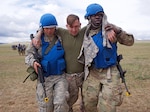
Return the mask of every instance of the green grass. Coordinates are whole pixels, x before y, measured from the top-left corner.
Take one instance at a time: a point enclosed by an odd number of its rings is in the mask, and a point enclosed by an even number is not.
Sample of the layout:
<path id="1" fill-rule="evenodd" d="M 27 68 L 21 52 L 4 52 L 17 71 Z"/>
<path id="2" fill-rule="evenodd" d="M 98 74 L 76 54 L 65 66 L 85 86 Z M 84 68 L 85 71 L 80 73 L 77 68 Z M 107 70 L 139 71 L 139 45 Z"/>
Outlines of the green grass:
<path id="1" fill-rule="evenodd" d="M 133 46 L 129 47 L 128 47 L 120 45 L 119 46 L 119 53 L 122 53 L 123 54 L 123 58 L 125 58 L 120 62 L 122 63 L 122 67 L 127 71 L 126 76 L 127 77 L 125 77 L 128 84 L 129 85 L 133 87 L 140 88 L 144 87 L 142 86 L 147 86 L 147 83 L 150 79 L 150 50 L 149 52 L 150 48 L 150 44 L 149 42 L 147 43 L 138 43 L 140 42 L 136 43 Z"/>
<path id="2" fill-rule="evenodd" d="M 38 109 L 35 96 L 36 81 L 34 82 L 33 82 L 28 79 L 26 83 L 22 83 L 22 82 L 27 75 L 26 69 L 27 67 L 24 62 L 24 56 L 19 56 L 17 50 L 12 50 L 11 48 L 11 44 L 2 44 L 4 45 L 0 45 L 0 93 L 1 97 L 0 98 L 0 112 L 34 112 Z M 122 54 L 123 56 L 123 60 L 121 60 L 121 64 L 123 69 L 127 71 L 125 75 L 126 82 L 130 92 L 131 92 L 131 96 L 127 97 L 125 97 L 124 102 L 118 109 L 118 112 L 146 112 L 150 111 L 150 94 L 149 96 L 150 88 L 149 89 L 150 81 L 150 42 L 135 42 L 135 43 L 132 47 L 124 46 L 119 44 L 118 47 L 118 54 Z"/>

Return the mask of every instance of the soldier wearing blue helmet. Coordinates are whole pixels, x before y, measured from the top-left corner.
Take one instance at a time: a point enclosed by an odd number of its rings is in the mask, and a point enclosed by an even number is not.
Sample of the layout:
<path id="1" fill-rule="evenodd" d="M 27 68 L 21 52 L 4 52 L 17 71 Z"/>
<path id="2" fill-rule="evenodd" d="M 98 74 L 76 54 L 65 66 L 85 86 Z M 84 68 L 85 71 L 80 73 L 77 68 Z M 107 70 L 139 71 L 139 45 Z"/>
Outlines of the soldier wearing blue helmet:
<path id="1" fill-rule="evenodd" d="M 49 13 L 45 13 L 47 14 L 42 15 L 40 20 L 40 24 L 39 27 L 43 29 L 43 32 L 41 36 L 41 45 L 37 52 L 41 57 L 41 59 L 37 61 L 37 59 L 35 55 L 36 54 L 33 45 L 28 47 L 29 49 L 26 50 L 26 52 L 25 63 L 34 68 L 34 69 L 38 75 L 38 77 L 40 76 L 39 74 L 38 67 L 42 68 L 42 75 L 44 78 L 45 82 L 43 83 L 41 83 L 39 77 L 37 80 L 37 85 L 36 89 L 37 99 L 39 106 L 39 112 L 67 112 L 69 111 L 69 107 L 67 103 L 67 100 L 69 96 L 68 89 L 68 83 L 65 77 L 64 71 L 65 72 L 66 65 L 64 57 L 64 50 L 62 46 L 60 38 L 56 35 L 55 30 L 56 30 L 57 22 L 55 16 Z M 46 96 L 47 100 L 45 102 L 44 99 Z"/>
<path id="2" fill-rule="evenodd" d="M 87 19 L 89 23 L 88 24 L 85 33 L 82 48 L 80 53 L 79 60 L 83 55 L 85 59 L 84 61 L 85 63 L 85 79 L 83 83 L 83 98 L 85 110 L 85 112 L 116 112 L 116 106 L 120 106 L 122 104 L 123 96 L 122 84 L 120 81 L 120 77 L 119 72 L 116 66 L 117 60 L 117 41 L 121 44 L 129 46 L 133 45 L 134 41 L 134 38 L 132 34 L 128 34 L 120 28 L 112 24 L 108 23 L 107 18 L 101 5 L 94 3 L 88 6 L 86 10 L 85 19 Z"/>
<path id="3" fill-rule="evenodd" d="M 57 26 L 58 25 L 55 17 L 51 14 L 47 13 L 48 14 L 44 14 L 40 19 L 40 23 L 39 27 L 44 28 L 52 28 Z"/>
<path id="4" fill-rule="evenodd" d="M 116 110 L 116 105 L 120 105 L 122 102 L 122 92 L 121 87 L 119 81 L 120 77 L 118 75 L 118 70 L 116 70 L 115 63 L 116 60 L 114 60 L 116 55 L 117 47 L 116 43 L 118 42 L 122 44 L 127 45 L 129 46 L 133 44 L 133 35 L 128 34 L 125 32 L 120 28 L 114 25 L 107 22 L 107 18 L 101 5 L 94 3 L 95 4 L 90 4 L 87 8 L 86 12 L 85 17 L 88 21 L 89 22 L 87 26 L 82 29 L 86 28 L 85 29 L 87 30 L 82 30 L 85 32 L 84 37 L 81 36 L 80 38 L 84 38 L 83 41 L 83 45 L 82 45 L 80 54 L 78 58 L 79 62 L 85 64 L 84 70 L 85 74 L 85 80 L 83 86 L 83 95 L 85 106 L 85 111 L 88 112 L 112 112 L 110 111 L 115 112 Z M 120 92 L 116 91 L 116 96 L 112 95 L 112 91 L 113 93 L 116 87 L 119 91 Z M 63 38 L 68 40 L 67 36 Z M 109 90 L 108 88 L 112 88 L 110 87 L 114 88 Z M 116 99 L 115 102 L 112 98 Z M 114 81 L 114 78 L 116 78 L 116 81 Z M 111 58 L 109 57 L 114 56 Z M 66 43 L 68 42 L 67 40 Z M 106 94 L 106 99 L 105 97 Z"/>
<path id="5" fill-rule="evenodd" d="M 97 13 L 102 12 L 104 13 L 103 7 L 101 5 L 94 3 L 96 4 L 92 4 L 87 7 L 85 16 L 86 20 L 89 16 L 94 15 Z"/>

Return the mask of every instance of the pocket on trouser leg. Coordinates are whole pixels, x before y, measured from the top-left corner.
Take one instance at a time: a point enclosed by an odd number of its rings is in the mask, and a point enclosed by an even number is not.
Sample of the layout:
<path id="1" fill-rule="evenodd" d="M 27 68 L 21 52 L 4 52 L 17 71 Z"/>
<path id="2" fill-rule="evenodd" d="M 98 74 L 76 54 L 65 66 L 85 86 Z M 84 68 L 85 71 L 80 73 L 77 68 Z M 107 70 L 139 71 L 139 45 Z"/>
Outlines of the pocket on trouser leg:
<path id="1" fill-rule="evenodd" d="M 69 105 L 68 107 L 67 103 L 63 103 L 65 104 L 54 104 L 54 111 L 52 112 L 68 112 L 69 110 Z M 51 112 L 51 111 L 50 110 L 50 112 Z"/>
<path id="2" fill-rule="evenodd" d="M 120 81 L 120 76 L 118 72 L 119 71 L 113 70 L 112 81 L 112 87 L 111 85 L 112 93 L 112 101 L 115 103 L 112 103 L 116 106 L 120 106 L 122 104 L 123 100 L 123 90 L 122 83 Z"/>
<path id="3" fill-rule="evenodd" d="M 68 100 L 67 99 L 68 103 L 68 104 L 70 107 L 70 109 L 73 105 L 78 99 L 78 94 L 79 90 L 76 84 L 75 80 L 71 82 L 70 81 L 69 88 L 69 96 L 70 96 Z"/>
<path id="4" fill-rule="evenodd" d="M 76 83 L 78 87 L 81 87 L 83 83 L 84 79 L 84 73 L 79 74 L 81 75 L 76 76 Z"/>
<path id="5" fill-rule="evenodd" d="M 120 106 L 122 104 L 123 100 L 123 91 L 121 85 L 116 86 L 118 87 L 114 87 L 112 88 L 112 92 L 113 96 L 112 99 L 115 103 L 116 106 Z"/>
<path id="6" fill-rule="evenodd" d="M 66 99 L 67 102 L 70 98 L 70 95 L 68 91 L 65 92 L 66 94 L 65 93 Z"/>
<path id="7" fill-rule="evenodd" d="M 83 98 L 85 110 L 87 112 L 97 112 L 97 103 L 98 99 L 97 95 L 98 91 L 98 87 L 99 87 L 97 82 L 95 80 L 91 81 L 93 80 L 86 80 L 85 82 L 84 80 L 83 87 Z M 91 83 L 92 81 L 92 85 Z"/>
<path id="8" fill-rule="evenodd" d="M 45 97 L 43 87 L 41 83 L 39 83 L 38 85 L 37 83 L 36 93 L 38 102 L 44 102 L 44 95 Z"/>
<path id="9" fill-rule="evenodd" d="M 40 112 L 47 112 L 47 111 L 52 111 L 53 110 L 53 107 L 52 104 L 49 103 L 52 102 L 51 99 L 49 99 L 49 102 L 46 102 L 44 101 L 45 95 L 44 93 L 43 87 L 41 83 L 39 83 L 37 84 L 37 88 L 36 88 L 37 90 L 36 90 L 36 97 L 39 105 L 39 110 L 40 110 Z M 51 105 L 51 106 L 50 106 Z"/>
<path id="10" fill-rule="evenodd" d="M 99 98 L 98 105 L 97 109 L 98 107 L 98 112 L 116 112 L 116 106 L 120 106 L 122 103 L 123 99 L 122 94 L 122 90 L 121 86 L 110 87 L 110 85 L 108 88 L 108 86 L 104 88 L 103 87 L 102 93 L 99 94 Z"/>

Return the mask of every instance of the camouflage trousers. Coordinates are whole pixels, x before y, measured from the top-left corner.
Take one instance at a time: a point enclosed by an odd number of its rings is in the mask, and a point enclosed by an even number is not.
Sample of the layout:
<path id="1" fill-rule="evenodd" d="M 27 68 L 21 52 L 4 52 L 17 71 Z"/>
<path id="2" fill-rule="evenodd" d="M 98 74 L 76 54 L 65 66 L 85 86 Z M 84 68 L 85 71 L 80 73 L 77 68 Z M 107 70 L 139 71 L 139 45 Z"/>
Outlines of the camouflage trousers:
<path id="1" fill-rule="evenodd" d="M 78 100 L 79 88 L 82 86 L 84 78 L 84 72 L 80 73 L 78 73 L 68 74 L 66 72 L 66 78 L 68 82 L 69 86 L 68 90 L 69 92 L 69 97 L 70 95 L 68 102 L 69 108 L 69 112 L 73 112 L 72 107 L 73 107 L 73 103 L 74 105 L 77 100 Z"/>
<path id="2" fill-rule="evenodd" d="M 44 82 L 45 86 L 46 94 L 49 100 L 47 101 L 49 102 L 45 102 L 44 100 L 45 96 L 42 84 L 38 81 L 37 84 L 37 99 L 39 106 L 39 112 L 67 112 L 69 111 L 69 107 L 67 103 L 68 97 L 69 99 L 68 87 L 68 83 L 64 75 L 52 75 L 54 76 L 45 77 L 45 84 Z"/>
<path id="3" fill-rule="evenodd" d="M 116 67 L 113 67 L 113 69 L 111 69 L 111 80 L 108 81 L 108 79 L 106 75 L 107 71 L 107 69 L 103 70 L 102 68 L 101 70 L 95 69 L 91 69 L 88 77 L 86 78 L 88 79 L 83 82 L 83 95 L 85 107 L 85 112 L 116 112 L 116 106 L 118 106 L 122 104 L 123 97 L 122 84 L 120 80 L 120 76 Z"/>

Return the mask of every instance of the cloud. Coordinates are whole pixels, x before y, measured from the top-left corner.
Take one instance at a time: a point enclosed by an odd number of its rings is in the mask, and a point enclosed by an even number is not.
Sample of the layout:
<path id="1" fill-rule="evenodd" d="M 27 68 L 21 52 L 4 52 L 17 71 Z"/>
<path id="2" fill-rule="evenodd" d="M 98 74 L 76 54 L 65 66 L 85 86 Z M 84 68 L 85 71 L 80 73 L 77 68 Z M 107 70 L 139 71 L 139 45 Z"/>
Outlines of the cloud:
<path id="1" fill-rule="evenodd" d="M 136 39 L 150 39 L 150 35 L 149 31 L 150 27 L 148 24 L 149 24 L 150 16 L 149 7 L 150 1 L 146 0 L 140 1 L 142 0 L 88 0 L 72 0 L 74 1 L 66 0 L 15 0 L 4 0 L 0 5 L 0 24 L 1 28 L 0 33 L 0 43 L 2 42 L 6 42 L 8 43 L 18 41 L 29 41 L 29 36 L 31 33 L 35 33 L 38 28 L 41 15 L 48 12 L 53 14 L 56 16 L 59 26 L 64 27 L 65 29 L 67 15 L 73 13 L 78 15 L 83 26 L 87 25 L 87 20 L 84 19 L 85 11 L 87 6 L 91 3 L 98 3 L 102 5 L 106 14 L 108 17 L 109 22 L 116 24 L 116 25 L 121 27 L 128 32 L 132 33 L 134 34 Z"/>

